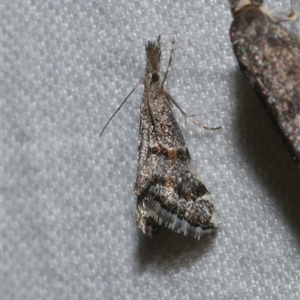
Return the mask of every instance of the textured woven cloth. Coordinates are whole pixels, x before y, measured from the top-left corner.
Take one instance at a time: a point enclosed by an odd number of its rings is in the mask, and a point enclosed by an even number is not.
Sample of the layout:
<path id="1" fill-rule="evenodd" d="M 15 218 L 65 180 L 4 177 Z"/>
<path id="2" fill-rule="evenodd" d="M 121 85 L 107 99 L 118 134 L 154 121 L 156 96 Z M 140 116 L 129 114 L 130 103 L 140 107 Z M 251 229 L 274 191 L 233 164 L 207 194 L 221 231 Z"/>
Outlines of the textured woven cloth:
<path id="1" fill-rule="evenodd" d="M 228 36 L 231 17 L 228 1 L 164 1 L 106 1 L 84 0 L 47 1 L 12 0 L 3 2 L 2 73 L 2 177 L 2 299 L 274 299 L 300 299 L 300 187 L 300 174 L 272 121 L 237 66 Z M 167 85 L 170 93 L 188 114 L 194 114 L 197 121 L 209 126 L 223 126 L 215 132 L 200 129 L 184 121 L 180 113 L 174 109 L 196 167 L 212 197 L 218 214 L 219 226 L 217 233 L 197 241 L 164 229 L 153 239 L 145 237 L 135 225 L 136 198 L 132 193 L 135 179 L 139 122 L 139 107 L 144 87 L 139 86 L 109 125 L 100 140 L 98 136 L 106 122 L 144 73 L 145 57 L 144 44 L 162 34 L 163 54 L 163 71 L 167 66 L 173 34 L 177 37 L 176 53 Z M 271 7 L 288 7 L 288 1 L 275 1 Z M 297 23 L 285 25 L 297 33 L 300 27 Z"/>

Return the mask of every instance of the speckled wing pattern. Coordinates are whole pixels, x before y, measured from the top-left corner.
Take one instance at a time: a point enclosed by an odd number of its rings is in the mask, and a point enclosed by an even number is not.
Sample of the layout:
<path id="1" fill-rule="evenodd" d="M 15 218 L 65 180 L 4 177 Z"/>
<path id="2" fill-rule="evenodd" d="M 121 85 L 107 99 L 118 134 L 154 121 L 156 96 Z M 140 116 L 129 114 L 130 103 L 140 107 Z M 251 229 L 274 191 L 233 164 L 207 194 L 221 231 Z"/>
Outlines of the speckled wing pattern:
<path id="1" fill-rule="evenodd" d="M 293 158 L 300 162 L 300 39 L 274 20 L 260 1 L 235 1 L 232 8 L 233 20 L 230 30 L 230 36 L 234 52 L 241 68 L 249 78 L 252 85 L 257 93 L 263 100 L 267 107 L 272 113 L 292 152 Z M 243 5 L 238 6 L 241 2 Z"/>
<path id="2" fill-rule="evenodd" d="M 144 233 L 152 236 L 162 224 L 177 232 L 181 232 L 185 235 L 189 234 L 199 239 L 203 234 L 212 232 L 217 226 L 215 211 L 209 193 L 200 178 L 194 166 L 184 139 L 171 108 L 173 100 L 166 90 L 160 78 L 161 48 L 160 36 L 156 42 L 149 41 L 146 45 L 146 53 L 147 57 L 146 72 L 144 79 L 144 92 L 141 107 L 138 154 L 138 162 L 137 175 L 134 192 L 137 197 L 137 206 L 136 217 L 137 223 Z"/>

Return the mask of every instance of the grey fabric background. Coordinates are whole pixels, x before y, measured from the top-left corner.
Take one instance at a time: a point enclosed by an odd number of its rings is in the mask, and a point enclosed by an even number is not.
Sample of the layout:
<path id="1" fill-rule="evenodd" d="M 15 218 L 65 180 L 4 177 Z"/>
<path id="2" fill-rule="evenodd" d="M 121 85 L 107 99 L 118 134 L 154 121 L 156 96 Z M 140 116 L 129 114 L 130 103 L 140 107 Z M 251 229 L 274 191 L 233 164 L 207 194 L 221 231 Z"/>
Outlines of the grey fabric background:
<path id="1" fill-rule="evenodd" d="M 228 1 L 185 0 L 127 1 L 67 0 L 63 1 L 3 0 L 3 37 L 2 94 L 3 98 L 2 215 L 2 299 L 300 299 L 300 175 L 273 124 L 238 67 L 231 48 L 228 34 L 231 18 Z M 100 140 L 97 136 L 108 119 L 144 73 L 145 60 L 144 43 L 155 38 L 162 33 L 164 70 L 167 64 L 173 35 L 177 36 L 175 59 L 168 82 L 169 91 L 187 113 L 196 115 L 197 120 L 209 126 L 221 125 L 223 129 L 216 132 L 201 130 L 190 124 L 185 125 L 182 116 L 175 111 L 196 166 L 212 196 L 218 213 L 219 229 L 215 234 L 199 241 L 176 234 L 166 229 L 153 239 L 144 236 L 135 225 L 135 211 L 136 199 L 132 193 L 135 180 L 139 118 L 139 109 L 143 88 L 139 86 L 110 124 Z M 272 8 L 289 8 L 289 0 L 265 3 Z M 298 34 L 300 26 L 296 23 L 285 25 Z"/>

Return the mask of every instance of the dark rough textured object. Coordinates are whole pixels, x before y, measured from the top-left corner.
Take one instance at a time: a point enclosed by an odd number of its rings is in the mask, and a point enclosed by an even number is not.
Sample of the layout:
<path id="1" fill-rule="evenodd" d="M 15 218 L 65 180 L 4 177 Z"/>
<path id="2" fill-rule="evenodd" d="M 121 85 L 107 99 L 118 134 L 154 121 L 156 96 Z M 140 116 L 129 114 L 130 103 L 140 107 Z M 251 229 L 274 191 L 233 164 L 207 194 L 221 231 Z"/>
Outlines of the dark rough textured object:
<path id="1" fill-rule="evenodd" d="M 272 113 L 281 131 L 285 137 L 291 150 L 294 159 L 300 162 L 300 42 L 299 38 L 286 29 L 271 15 L 267 11 L 261 1 L 231 1 L 233 18 L 230 30 L 230 36 L 234 52 L 241 68 L 247 76 L 256 92 L 263 100 L 267 107 Z"/>
<path id="2" fill-rule="evenodd" d="M 182 113 L 187 117 L 175 101 L 166 90 L 164 83 L 169 72 L 174 50 L 174 40 L 168 69 L 163 81 L 160 77 L 161 51 L 160 37 L 156 42 L 149 41 L 146 47 L 147 60 L 146 65 L 146 72 L 144 78 L 144 93 L 141 105 L 140 127 L 139 136 L 137 177 L 134 192 L 137 197 L 137 208 L 136 217 L 137 223 L 144 233 L 151 236 L 162 225 L 166 226 L 177 232 L 191 235 L 199 239 L 203 234 L 212 232 L 217 226 L 214 207 L 209 194 L 194 166 L 184 139 L 177 122 L 172 111 L 172 104 L 179 108 Z"/>

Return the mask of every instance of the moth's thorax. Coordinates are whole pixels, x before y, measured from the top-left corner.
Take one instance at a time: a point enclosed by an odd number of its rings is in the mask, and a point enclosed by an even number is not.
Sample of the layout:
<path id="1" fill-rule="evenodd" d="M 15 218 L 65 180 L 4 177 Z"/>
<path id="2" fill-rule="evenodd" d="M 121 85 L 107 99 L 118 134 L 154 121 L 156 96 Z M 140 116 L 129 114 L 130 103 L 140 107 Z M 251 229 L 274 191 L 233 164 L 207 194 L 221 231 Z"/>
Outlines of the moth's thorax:
<path id="1" fill-rule="evenodd" d="M 231 25 L 230 32 L 230 37 L 233 44 L 239 43 L 243 43 L 252 37 L 260 36 L 265 35 L 266 30 L 267 32 L 269 24 L 273 23 L 272 19 L 261 9 L 259 5 L 251 4 L 243 7 L 239 10 L 234 13 L 234 18 Z"/>
<path id="2" fill-rule="evenodd" d="M 239 15 L 243 15 L 247 14 L 248 15 L 259 12 L 260 13 L 264 13 L 263 5 L 258 3 L 251 3 L 249 4 L 244 6 L 239 8 L 240 9 L 235 9 L 233 12 L 233 17 L 235 18 L 239 16 Z"/>

